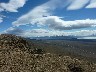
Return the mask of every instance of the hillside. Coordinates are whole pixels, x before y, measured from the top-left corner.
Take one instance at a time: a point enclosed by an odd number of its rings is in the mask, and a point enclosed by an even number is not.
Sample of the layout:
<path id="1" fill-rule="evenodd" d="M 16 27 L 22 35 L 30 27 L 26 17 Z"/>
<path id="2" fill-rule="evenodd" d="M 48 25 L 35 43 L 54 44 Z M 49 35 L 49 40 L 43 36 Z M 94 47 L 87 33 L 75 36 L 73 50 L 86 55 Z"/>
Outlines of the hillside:
<path id="1" fill-rule="evenodd" d="M 96 72 L 96 64 L 93 63 L 88 61 L 82 60 L 80 60 L 76 58 L 71 58 L 70 56 L 66 56 L 57 54 L 47 53 L 43 50 L 41 49 L 36 49 L 36 47 L 34 43 L 31 43 L 26 40 L 26 39 L 13 35 L 2 34 L 1 36 L 0 34 L 0 72 Z"/>

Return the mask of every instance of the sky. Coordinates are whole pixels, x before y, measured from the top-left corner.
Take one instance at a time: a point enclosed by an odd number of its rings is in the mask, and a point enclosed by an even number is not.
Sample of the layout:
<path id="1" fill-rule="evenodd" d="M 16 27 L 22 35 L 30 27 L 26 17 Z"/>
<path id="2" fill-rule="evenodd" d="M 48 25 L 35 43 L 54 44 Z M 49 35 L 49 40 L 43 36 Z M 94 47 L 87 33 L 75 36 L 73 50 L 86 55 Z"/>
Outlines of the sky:
<path id="1" fill-rule="evenodd" d="M 49 36 L 62 36 L 60 35 L 67 36 L 78 36 L 87 37 L 92 37 L 96 38 L 95 35 L 96 37 L 96 0 L 0 0 L 0 34 L 6 33 L 7 34 L 14 34 L 20 36 L 26 37 Z"/>

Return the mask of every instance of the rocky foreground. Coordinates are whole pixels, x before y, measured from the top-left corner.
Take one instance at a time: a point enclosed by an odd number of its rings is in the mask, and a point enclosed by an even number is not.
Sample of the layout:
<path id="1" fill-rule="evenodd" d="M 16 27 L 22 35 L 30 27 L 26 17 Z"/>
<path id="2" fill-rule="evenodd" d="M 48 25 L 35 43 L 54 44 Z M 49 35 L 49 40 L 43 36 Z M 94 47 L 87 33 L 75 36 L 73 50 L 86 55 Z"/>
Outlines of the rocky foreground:
<path id="1" fill-rule="evenodd" d="M 42 50 L 40 49 L 36 49 L 34 45 L 32 46 L 34 47 L 30 47 L 29 43 L 24 39 L 20 37 L 13 35 L 9 35 L 3 34 L 1 35 L 0 36 L 0 72 L 96 72 L 96 64 L 95 64 L 91 62 L 86 61 L 77 59 L 75 58 L 71 58 L 70 56 L 66 56 L 54 54 L 46 53 Z"/>

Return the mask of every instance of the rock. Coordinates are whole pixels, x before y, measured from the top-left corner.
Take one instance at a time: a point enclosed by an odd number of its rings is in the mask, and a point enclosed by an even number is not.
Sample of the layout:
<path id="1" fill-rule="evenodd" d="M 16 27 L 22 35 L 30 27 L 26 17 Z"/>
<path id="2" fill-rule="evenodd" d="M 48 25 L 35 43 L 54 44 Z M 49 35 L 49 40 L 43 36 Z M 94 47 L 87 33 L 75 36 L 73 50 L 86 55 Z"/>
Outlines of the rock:
<path id="1" fill-rule="evenodd" d="M 38 48 L 34 49 L 33 52 L 32 50 L 33 54 L 43 54 L 45 52 L 41 49 L 36 49 Z"/>
<path id="2" fill-rule="evenodd" d="M 17 36 L 10 34 L 1 34 L 0 37 L 0 46 L 6 47 L 7 46 L 11 46 L 9 47 L 13 46 L 13 48 L 18 48 L 25 49 L 26 48 L 27 50 L 28 46 L 28 43 L 25 39 L 18 36 Z"/>
<path id="3" fill-rule="evenodd" d="M 83 68 L 81 68 L 81 67 L 76 65 L 72 63 L 69 65 L 68 64 L 68 68 L 69 68 L 71 72 L 84 72 Z"/>
<path id="4" fill-rule="evenodd" d="M 49 53 L 45 53 L 44 50 L 35 48 L 31 50 L 30 48 L 31 48 L 27 41 L 23 38 L 13 35 L 12 35 L 2 34 L 4 35 L 0 35 L 0 72 L 96 72 L 96 64 L 84 61 L 85 60 L 81 60 L 74 58 L 69 57 L 71 56 L 66 56 L 55 54 Z"/>

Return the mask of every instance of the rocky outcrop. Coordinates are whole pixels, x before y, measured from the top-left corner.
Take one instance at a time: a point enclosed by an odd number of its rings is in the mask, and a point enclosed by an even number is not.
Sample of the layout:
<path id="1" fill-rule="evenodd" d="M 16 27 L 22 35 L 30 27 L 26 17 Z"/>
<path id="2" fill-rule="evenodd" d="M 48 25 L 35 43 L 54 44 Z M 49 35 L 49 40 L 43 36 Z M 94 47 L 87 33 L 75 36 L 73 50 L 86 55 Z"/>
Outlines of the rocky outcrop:
<path id="1" fill-rule="evenodd" d="M 9 35 L 3 34 L 4 35 L 0 35 L 0 72 L 96 72 L 96 64 L 88 62 L 89 61 L 79 60 L 75 58 L 71 58 L 70 56 L 66 56 L 54 54 L 48 53 L 44 53 L 42 49 L 32 49 L 32 52 L 31 50 L 30 52 L 31 49 L 29 49 L 28 42 L 23 38 L 13 35 Z"/>
<path id="2" fill-rule="evenodd" d="M 13 46 L 15 48 L 28 48 L 28 44 L 26 40 L 23 40 L 25 39 L 11 34 L 1 34 L 0 37 L 0 45 L 6 47 L 11 46 L 9 47 Z"/>

